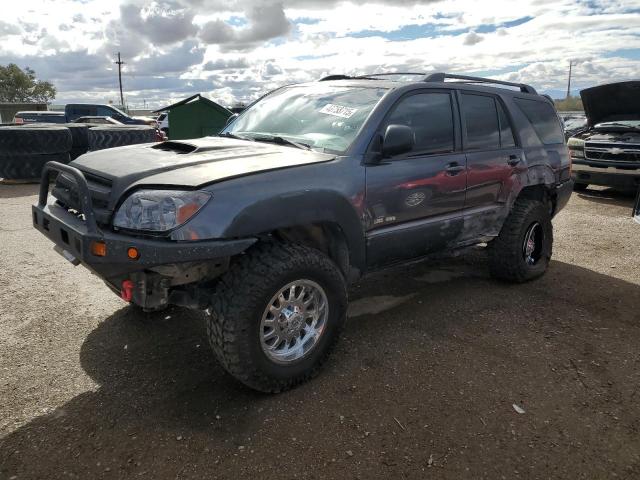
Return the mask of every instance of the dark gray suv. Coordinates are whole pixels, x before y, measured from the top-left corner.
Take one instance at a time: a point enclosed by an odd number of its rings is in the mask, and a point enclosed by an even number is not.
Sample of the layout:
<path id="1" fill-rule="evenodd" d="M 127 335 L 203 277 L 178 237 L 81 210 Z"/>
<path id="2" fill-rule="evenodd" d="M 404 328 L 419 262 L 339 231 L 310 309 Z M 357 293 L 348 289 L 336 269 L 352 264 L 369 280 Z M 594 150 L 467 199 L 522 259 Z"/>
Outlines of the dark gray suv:
<path id="1" fill-rule="evenodd" d="M 43 175 L 39 203 L 33 207 L 33 225 L 56 244 L 56 248 L 71 262 L 84 264 L 126 301 L 150 311 L 176 305 L 207 311 L 209 340 L 216 356 L 227 371 L 253 389 L 270 392 L 283 391 L 313 376 L 327 358 L 343 327 L 347 305 L 347 285 L 365 274 L 387 266 L 487 242 L 490 272 L 501 281 L 524 282 L 544 274 L 552 253 L 552 218 L 567 202 L 572 190 L 569 158 L 560 123 L 551 101 L 529 86 L 466 76 L 434 74 L 420 75 L 416 81 L 394 81 L 392 75 L 332 76 L 313 83 L 287 86 L 271 92 L 242 112 L 216 137 L 118 148 L 85 154 L 67 166 L 50 162 Z M 50 172 L 59 172 L 50 195 L 48 179 Z"/>

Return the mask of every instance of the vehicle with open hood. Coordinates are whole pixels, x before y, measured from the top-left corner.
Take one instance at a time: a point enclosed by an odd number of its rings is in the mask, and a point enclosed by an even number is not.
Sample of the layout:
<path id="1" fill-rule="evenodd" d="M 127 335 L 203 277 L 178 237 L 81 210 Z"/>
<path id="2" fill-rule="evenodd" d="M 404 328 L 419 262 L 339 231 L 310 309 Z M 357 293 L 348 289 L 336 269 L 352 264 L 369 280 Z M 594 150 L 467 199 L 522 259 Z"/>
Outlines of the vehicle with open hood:
<path id="1" fill-rule="evenodd" d="M 209 342 L 217 359 L 227 371 L 249 387 L 270 393 L 291 388 L 316 374 L 334 346 L 346 319 L 348 285 L 363 275 L 390 266 L 486 243 L 491 275 L 504 281 L 523 282 L 542 276 L 550 263 L 553 239 L 552 217 L 567 204 L 572 190 L 569 155 L 554 103 L 529 85 L 442 73 L 429 75 L 413 73 L 414 81 L 395 80 L 391 75 L 331 76 L 316 82 L 283 87 L 265 95 L 230 121 L 219 135 L 196 139 L 123 147 L 88 153 L 67 165 L 52 162 L 45 167 L 38 204 L 33 207 L 33 223 L 71 263 L 85 265 L 126 301 L 148 311 L 178 305 L 207 312 Z M 49 195 L 49 173 L 58 175 Z"/>
<path id="2" fill-rule="evenodd" d="M 634 190 L 640 189 L 640 81 L 628 81 L 597 86 L 580 91 L 587 119 L 587 128 L 568 140 L 573 167 L 574 189 L 583 190 L 591 184 Z"/>

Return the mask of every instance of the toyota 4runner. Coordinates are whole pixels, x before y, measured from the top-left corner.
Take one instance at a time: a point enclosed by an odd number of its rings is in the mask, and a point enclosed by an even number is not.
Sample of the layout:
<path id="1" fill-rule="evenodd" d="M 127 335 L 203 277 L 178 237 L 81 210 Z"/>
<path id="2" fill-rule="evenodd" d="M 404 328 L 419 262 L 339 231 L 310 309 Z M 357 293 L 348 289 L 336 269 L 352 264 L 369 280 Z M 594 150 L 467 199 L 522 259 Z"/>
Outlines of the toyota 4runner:
<path id="1" fill-rule="evenodd" d="M 118 148 L 89 153 L 66 165 L 51 162 L 45 167 L 38 204 L 33 207 L 33 225 L 56 244 L 55 248 L 74 264 L 84 264 L 125 300 L 148 311 L 176 305 L 207 311 L 209 341 L 217 359 L 228 372 L 252 388 L 268 392 L 283 391 L 315 375 L 335 344 L 346 318 L 348 284 L 368 272 L 442 252 L 486 242 L 490 272 L 495 278 L 520 283 L 543 275 L 550 261 L 553 237 L 551 218 L 566 205 L 572 190 L 569 155 L 553 103 L 527 85 L 449 74 L 420 75 L 417 81 L 394 81 L 391 74 L 359 77 L 332 75 L 317 82 L 282 87 L 261 98 L 229 123 L 217 137 Z M 51 193 L 48 180 L 51 171 L 58 173 Z"/>

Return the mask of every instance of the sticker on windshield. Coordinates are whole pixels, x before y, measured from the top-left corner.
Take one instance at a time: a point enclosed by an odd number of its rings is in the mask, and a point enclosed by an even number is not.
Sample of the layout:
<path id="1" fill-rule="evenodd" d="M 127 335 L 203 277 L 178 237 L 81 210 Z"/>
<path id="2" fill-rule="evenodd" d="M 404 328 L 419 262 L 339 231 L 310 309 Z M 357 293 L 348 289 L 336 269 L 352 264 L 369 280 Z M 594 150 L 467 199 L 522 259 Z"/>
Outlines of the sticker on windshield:
<path id="1" fill-rule="evenodd" d="M 338 105 L 332 104 L 326 104 L 320 111 L 320 113 L 331 115 L 344 118 L 350 118 L 355 112 L 356 114 L 357 109 Z"/>

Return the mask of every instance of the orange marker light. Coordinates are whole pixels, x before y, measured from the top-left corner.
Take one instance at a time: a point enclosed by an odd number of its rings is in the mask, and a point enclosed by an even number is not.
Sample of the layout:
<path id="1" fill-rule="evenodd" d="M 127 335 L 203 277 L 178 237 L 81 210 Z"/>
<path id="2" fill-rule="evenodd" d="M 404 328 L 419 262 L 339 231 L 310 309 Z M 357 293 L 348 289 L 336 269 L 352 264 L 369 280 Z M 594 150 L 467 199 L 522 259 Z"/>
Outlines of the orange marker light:
<path id="1" fill-rule="evenodd" d="M 105 257 L 107 253 L 106 243 L 99 241 L 95 241 L 91 243 L 91 247 L 90 248 L 93 255 L 101 257 Z"/>
<path id="2" fill-rule="evenodd" d="M 135 260 L 137 260 L 139 257 L 139 251 L 134 247 L 129 247 L 127 251 L 127 255 L 130 259 Z"/>

